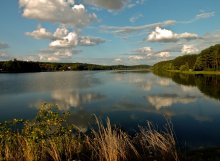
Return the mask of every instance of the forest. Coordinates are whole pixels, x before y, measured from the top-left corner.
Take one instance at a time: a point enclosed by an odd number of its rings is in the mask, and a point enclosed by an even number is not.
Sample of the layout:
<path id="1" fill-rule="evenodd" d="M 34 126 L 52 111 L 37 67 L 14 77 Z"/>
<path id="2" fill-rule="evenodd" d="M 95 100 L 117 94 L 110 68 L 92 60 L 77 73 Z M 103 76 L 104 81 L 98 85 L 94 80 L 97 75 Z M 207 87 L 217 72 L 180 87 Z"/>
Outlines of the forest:
<path id="1" fill-rule="evenodd" d="M 91 70 L 125 70 L 144 69 L 148 69 L 151 67 L 148 65 L 135 65 L 131 66 L 121 65 L 109 65 L 111 66 L 103 65 L 92 64 L 80 63 L 56 63 L 42 62 L 22 61 L 14 59 L 14 60 L 0 62 L 0 72 L 3 73 L 12 73 L 39 72 L 44 72 L 63 71 L 72 71 Z"/>
<path id="2" fill-rule="evenodd" d="M 220 69 L 220 44 L 216 44 L 218 45 L 215 45 L 203 50 L 200 54 L 196 54 L 186 55 L 180 56 L 172 60 L 164 61 L 154 64 L 152 69 L 155 71 L 162 70 L 171 70 L 190 71 L 219 71 Z"/>

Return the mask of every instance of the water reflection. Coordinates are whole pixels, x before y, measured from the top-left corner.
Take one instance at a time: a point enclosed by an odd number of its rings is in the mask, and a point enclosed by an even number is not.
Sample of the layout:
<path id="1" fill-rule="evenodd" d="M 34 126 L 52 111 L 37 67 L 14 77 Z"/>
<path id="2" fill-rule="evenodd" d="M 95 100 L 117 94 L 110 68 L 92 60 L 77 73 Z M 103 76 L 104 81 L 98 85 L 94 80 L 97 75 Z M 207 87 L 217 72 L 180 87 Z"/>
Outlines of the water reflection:
<path id="1" fill-rule="evenodd" d="M 199 89 L 201 92 L 210 97 L 220 100 L 220 76 L 218 75 L 197 75 L 195 78 L 196 85 Z"/>
<path id="2" fill-rule="evenodd" d="M 168 86 L 171 84 L 171 80 L 169 79 L 163 78 L 158 80 L 158 85 L 167 87 Z"/>
<path id="3" fill-rule="evenodd" d="M 157 109 L 155 110 L 160 110 L 162 108 L 172 106 L 174 104 L 188 104 L 196 101 L 196 98 L 194 97 L 185 96 L 187 97 L 181 97 L 177 95 L 173 95 L 167 94 L 168 95 L 154 96 L 147 96 L 146 98 L 150 103 L 151 104 Z"/>
<path id="4" fill-rule="evenodd" d="M 156 79 L 148 76 L 149 72 L 114 72 L 114 80 L 122 82 L 127 82 L 127 83 L 135 85 L 135 86 L 140 88 L 141 89 L 146 91 L 150 91 L 152 89 L 153 83 L 156 81 L 151 79 Z M 141 78 L 140 76 L 141 74 Z"/>
<path id="5" fill-rule="evenodd" d="M 93 122 L 94 119 L 93 118 L 94 116 L 90 113 L 82 109 L 71 113 L 71 115 L 68 121 L 72 123 L 82 132 L 86 132 L 89 128 Z"/>
<path id="6" fill-rule="evenodd" d="M 92 92 L 88 93 L 81 93 L 78 91 L 69 91 L 57 90 L 52 92 L 51 96 L 54 102 L 59 105 L 60 110 L 68 111 L 71 108 L 81 107 L 83 104 L 90 103 L 90 102 L 104 98 L 104 96 L 103 95 Z"/>
<path id="7" fill-rule="evenodd" d="M 212 98 L 214 98 L 219 100 L 220 98 L 220 75 L 203 75 L 201 74 L 197 75 L 183 74 L 167 72 L 161 72 L 157 73 L 154 73 L 157 75 L 163 77 L 171 78 L 173 81 L 179 84 L 187 86 L 195 86 L 204 94 Z"/>
<path id="8" fill-rule="evenodd" d="M 146 72 L 119 72 L 105 71 L 103 72 L 69 72 L 47 73 L 21 74 L 2 74 L 0 77 L 0 120 L 5 120 L 11 118 L 25 118 L 29 119 L 34 117 L 40 102 L 49 102 L 58 104 L 61 111 L 71 110 L 72 115 L 69 121 L 77 125 L 83 131 L 88 130 L 90 125 L 93 114 L 105 118 L 106 116 L 110 117 L 111 121 L 126 130 L 134 131 L 138 129 L 138 125 L 145 125 L 147 119 L 154 122 L 159 126 L 163 124 L 163 115 L 169 116 L 172 120 L 176 134 L 180 140 L 189 142 L 194 145 L 220 145 L 220 129 L 218 127 L 220 123 L 220 102 L 216 99 L 220 99 L 220 76 L 189 75 L 169 73 L 160 73 L 156 75 Z"/>
<path id="9" fill-rule="evenodd" d="M 81 72 L 57 72 L 49 73 L 51 72 L 45 73 L 32 73 L 10 74 L 1 74 L 0 79 L 0 95 L 13 94 L 35 93 L 40 92 L 44 92 L 56 90 L 80 89 L 82 89 L 89 88 L 102 83 L 100 80 L 95 77 L 96 72 L 91 72 L 83 71 Z"/>

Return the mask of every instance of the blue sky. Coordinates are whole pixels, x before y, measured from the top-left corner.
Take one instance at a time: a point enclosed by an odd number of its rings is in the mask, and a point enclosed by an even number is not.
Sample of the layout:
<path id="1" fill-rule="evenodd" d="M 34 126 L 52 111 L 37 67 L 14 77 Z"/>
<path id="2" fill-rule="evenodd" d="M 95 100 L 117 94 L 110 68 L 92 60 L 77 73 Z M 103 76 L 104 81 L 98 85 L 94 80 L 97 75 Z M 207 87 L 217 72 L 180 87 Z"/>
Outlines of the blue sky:
<path id="1" fill-rule="evenodd" d="M 183 1 L 177 0 L 77 0 L 14 0 L 2 0 L 0 7 L 0 60 L 8 60 L 14 58 L 33 61 L 78 62 L 102 64 L 125 64 L 129 65 L 136 64 L 153 64 L 159 61 L 171 59 L 181 55 L 198 53 L 205 48 L 212 45 L 220 43 L 220 0 L 187 0 Z"/>

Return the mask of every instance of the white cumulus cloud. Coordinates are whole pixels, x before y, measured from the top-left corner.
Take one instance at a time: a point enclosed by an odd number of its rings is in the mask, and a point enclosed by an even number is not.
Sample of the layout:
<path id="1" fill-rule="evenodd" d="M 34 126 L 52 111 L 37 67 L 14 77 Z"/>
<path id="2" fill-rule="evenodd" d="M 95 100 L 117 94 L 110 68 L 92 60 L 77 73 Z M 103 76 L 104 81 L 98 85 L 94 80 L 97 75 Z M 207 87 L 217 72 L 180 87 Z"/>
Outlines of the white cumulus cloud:
<path id="1" fill-rule="evenodd" d="M 148 56 L 152 56 L 153 52 L 154 52 L 151 47 L 144 47 L 140 48 L 133 51 L 136 52 L 138 54 L 139 54 L 143 56 L 144 55 L 150 57 Z"/>
<path id="2" fill-rule="evenodd" d="M 53 35 L 55 38 L 62 38 L 68 35 L 69 32 L 67 28 L 63 27 L 59 28 L 57 28 Z"/>
<path id="3" fill-rule="evenodd" d="M 121 9 L 127 4 L 128 0 L 84 0 L 84 2 L 94 6 L 97 7 L 99 7 L 112 10 L 119 10 Z"/>
<path id="4" fill-rule="evenodd" d="M 67 36 L 66 36 L 61 39 L 56 40 L 51 42 L 49 45 L 50 47 L 55 48 L 68 48 L 77 46 L 78 42 L 78 35 L 74 32 L 69 32 Z"/>
<path id="5" fill-rule="evenodd" d="M 194 45 L 183 45 L 181 52 L 184 54 L 195 54 L 199 52 L 199 48 L 198 50 Z"/>
<path id="6" fill-rule="evenodd" d="M 188 40 L 197 39 L 198 37 L 198 35 L 193 33 L 189 33 L 187 32 L 179 34 L 173 32 L 173 31 L 165 29 L 159 28 L 161 27 L 156 27 L 154 32 L 153 30 L 148 36 L 148 39 L 147 40 L 151 42 L 175 42 L 182 39 Z"/>
<path id="7" fill-rule="evenodd" d="M 55 57 L 56 56 L 65 57 L 71 57 L 73 55 L 72 50 L 66 49 L 64 50 L 58 50 L 54 52 Z"/>
<path id="8" fill-rule="evenodd" d="M 92 46 L 100 44 L 105 42 L 106 40 L 103 39 L 98 37 L 84 36 L 79 36 L 79 33 L 73 32 L 69 32 L 69 30 L 64 26 L 57 28 L 55 32 L 53 33 L 52 33 L 48 31 L 44 28 L 40 26 L 35 30 L 32 32 L 26 32 L 25 34 L 28 36 L 30 36 L 36 39 L 49 39 L 52 41 L 49 45 L 49 47 L 54 48 L 67 48 L 76 47 L 77 45 L 86 46 Z M 3 44 L 1 45 L 0 43 L 0 47 L 2 46 L 3 48 Z"/>
<path id="9" fill-rule="evenodd" d="M 76 27 L 83 27 L 98 19 L 94 13 L 91 14 L 87 13 L 87 12 L 84 5 L 80 4 L 79 5 L 75 4 L 73 0 L 19 0 L 19 3 L 23 10 L 23 16 L 27 18 L 40 20 L 43 21 L 56 22 L 64 24 L 71 24 L 75 26 Z"/>
<path id="10" fill-rule="evenodd" d="M 51 48 L 49 49 L 43 50 L 39 52 L 37 56 L 29 60 L 35 60 L 48 62 L 65 61 L 65 62 L 71 58 L 72 58 L 73 55 L 78 53 L 81 51 L 79 50 L 74 50 L 70 48 Z"/>
<path id="11" fill-rule="evenodd" d="M 161 52 L 157 54 L 158 57 L 163 58 L 169 58 L 170 56 L 170 52 Z"/>
<path id="12" fill-rule="evenodd" d="M 52 33 L 51 33 L 44 28 L 42 27 L 38 27 L 37 29 L 31 32 L 26 32 L 25 34 L 28 36 L 30 36 L 36 39 L 52 39 L 53 37 Z"/>

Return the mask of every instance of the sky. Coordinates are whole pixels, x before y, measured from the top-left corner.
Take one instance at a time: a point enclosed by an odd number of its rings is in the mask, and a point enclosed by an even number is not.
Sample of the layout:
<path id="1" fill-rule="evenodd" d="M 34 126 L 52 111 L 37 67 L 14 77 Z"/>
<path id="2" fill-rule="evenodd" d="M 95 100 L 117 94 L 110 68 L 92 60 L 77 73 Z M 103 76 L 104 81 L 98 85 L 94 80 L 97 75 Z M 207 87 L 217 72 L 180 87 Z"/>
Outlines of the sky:
<path id="1" fill-rule="evenodd" d="M 128 65 L 143 64 L 147 64 L 151 65 L 160 61 L 172 59 L 179 56 L 187 54 L 196 54 L 208 47 L 220 43 L 220 0 L 134 0 L 1 0 L 0 9 L 0 61 L 15 59 L 30 61 L 53 62 L 72 62 L 91 63 L 108 65 L 113 64 L 123 64 Z"/>

